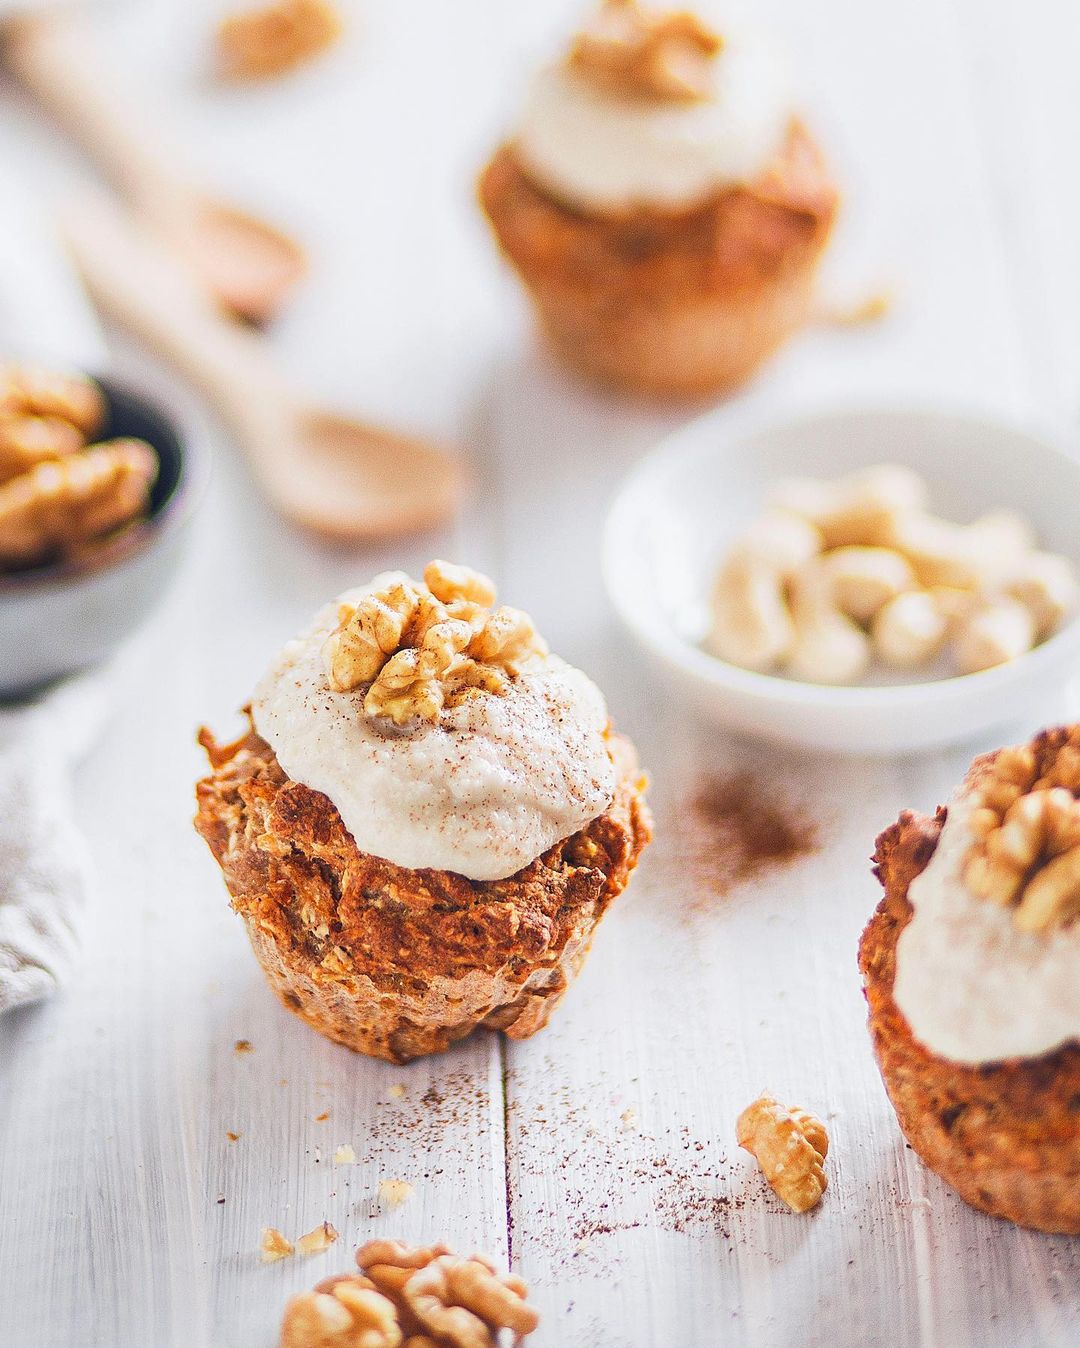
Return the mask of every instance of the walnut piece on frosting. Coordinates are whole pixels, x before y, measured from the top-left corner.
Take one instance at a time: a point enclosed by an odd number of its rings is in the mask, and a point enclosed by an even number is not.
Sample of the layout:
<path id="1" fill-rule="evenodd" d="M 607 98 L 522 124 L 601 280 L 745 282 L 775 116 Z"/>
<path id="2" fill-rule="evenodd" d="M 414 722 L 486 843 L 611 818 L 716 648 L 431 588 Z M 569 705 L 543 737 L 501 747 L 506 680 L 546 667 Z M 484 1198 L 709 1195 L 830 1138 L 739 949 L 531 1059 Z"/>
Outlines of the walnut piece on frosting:
<path id="1" fill-rule="evenodd" d="M 970 825 L 976 839 L 965 860 L 964 880 L 974 895 L 1011 909 L 1015 925 L 1026 932 L 1047 931 L 1068 925 L 1080 918 L 1080 727 L 1045 732 L 1029 745 L 1001 750 L 976 780 Z"/>
<path id="2" fill-rule="evenodd" d="M 828 1184 L 822 1165 L 828 1151 L 828 1136 L 824 1124 L 813 1115 L 798 1107 L 786 1107 L 769 1094 L 764 1094 L 741 1112 L 737 1122 L 737 1138 L 740 1146 L 755 1156 L 770 1187 L 795 1212 L 804 1213 L 818 1204 Z"/>
<path id="3" fill-rule="evenodd" d="M 395 1241 L 371 1241 L 356 1253 L 360 1274 L 325 1279 L 311 1292 L 291 1299 L 282 1325 L 281 1348 L 454 1348 L 497 1348 L 506 1329 L 517 1343 L 536 1329 L 540 1318 L 526 1300 L 527 1288 L 515 1275 L 499 1275 L 492 1264 L 478 1256 L 463 1260 L 441 1245 L 417 1249 Z"/>
<path id="4" fill-rule="evenodd" d="M 652 10 L 630 0 L 606 0 L 573 42 L 568 58 L 568 66 L 590 81 L 627 97 L 676 102 L 695 102 L 710 96 L 712 61 L 723 48 L 723 39 L 689 11 Z"/>
<path id="5" fill-rule="evenodd" d="M 324 643 L 323 654 L 330 688 L 342 692 L 367 687 L 363 704 L 366 715 L 402 726 L 415 721 L 437 722 L 443 708 L 479 691 L 500 695 L 528 664 L 548 653 L 527 614 L 503 605 L 495 609 L 496 589 L 488 577 L 464 567 L 435 559 L 425 568 L 423 584 L 399 580 L 357 602 L 341 604 L 338 625 Z"/>

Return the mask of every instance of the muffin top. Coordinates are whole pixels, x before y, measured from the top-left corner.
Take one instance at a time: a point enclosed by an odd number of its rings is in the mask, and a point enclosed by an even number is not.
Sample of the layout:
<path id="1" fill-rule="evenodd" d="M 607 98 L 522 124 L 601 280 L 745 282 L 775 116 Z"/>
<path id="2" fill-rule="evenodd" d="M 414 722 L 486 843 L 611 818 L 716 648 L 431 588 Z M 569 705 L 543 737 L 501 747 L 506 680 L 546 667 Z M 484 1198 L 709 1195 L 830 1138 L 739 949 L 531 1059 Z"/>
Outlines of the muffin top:
<path id="1" fill-rule="evenodd" d="M 934 855 L 907 890 L 913 914 L 898 941 L 894 997 L 917 1039 L 934 1053 L 968 1065 L 1042 1055 L 1072 1040 L 1080 1041 L 1080 725 L 1045 732 L 1030 743 L 977 759 L 951 803 Z"/>
<path id="2" fill-rule="evenodd" d="M 512 141 L 523 171 L 543 190 L 572 207 L 602 215 L 651 206 L 677 212 L 698 204 L 716 191 L 758 178 L 784 144 L 792 116 L 789 82 L 783 65 L 763 41 L 748 33 L 722 34 L 691 13 L 645 8 L 631 0 L 607 0 L 561 60 L 541 70 L 532 83 Z"/>
<path id="3" fill-rule="evenodd" d="M 603 696 L 585 675 L 549 653 L 525 613 L 495 603 L 495 589 L 485 576 L 442 562 L 432 562 L 420 584 L 401 572 L 384 573 L 321 610 L 309 631 L 286 646 L 258 685 L 252 703 L 253 722 L 290 778 L 329 797 L 360 850 L 407 868 L 448 870 L 478 881 L 504 879 L 605 812 L 614 797 L 615 773 L 605 736 L 608 719 Z"/>

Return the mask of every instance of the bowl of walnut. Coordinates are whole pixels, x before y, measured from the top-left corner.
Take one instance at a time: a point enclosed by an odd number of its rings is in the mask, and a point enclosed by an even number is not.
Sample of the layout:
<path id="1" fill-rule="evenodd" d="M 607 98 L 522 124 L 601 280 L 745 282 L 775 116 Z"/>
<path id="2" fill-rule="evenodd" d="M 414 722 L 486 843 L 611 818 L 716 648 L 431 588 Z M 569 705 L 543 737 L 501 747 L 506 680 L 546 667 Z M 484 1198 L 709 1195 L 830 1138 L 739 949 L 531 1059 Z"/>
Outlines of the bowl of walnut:
<path id="1" fill-rule="evenodd" d="M 814 412 L 766 426 L 723 409 L 691 424 L 665 441 L 626 481 L 609 514 L 603 545 L 608 592 L 629 631 L 691 704 L 725 727 L 783 742 L 842 752 L 898 753 L 962 742 L 1013 721 L 1051 713 L 1080 656 L 1080 466 L 1051 437 L 977 413 L 941 407 L 872 407 Z"/>
<path id="2" fill-rule="evenodd" d="M 0 360 L 0 698 L 18 696 L 107 657 L 152 608 L 175 570 L 191 503 L 189 450 L 175 419 L 153 399 L 111 375 L 99 378 L 37 362 Z"/>

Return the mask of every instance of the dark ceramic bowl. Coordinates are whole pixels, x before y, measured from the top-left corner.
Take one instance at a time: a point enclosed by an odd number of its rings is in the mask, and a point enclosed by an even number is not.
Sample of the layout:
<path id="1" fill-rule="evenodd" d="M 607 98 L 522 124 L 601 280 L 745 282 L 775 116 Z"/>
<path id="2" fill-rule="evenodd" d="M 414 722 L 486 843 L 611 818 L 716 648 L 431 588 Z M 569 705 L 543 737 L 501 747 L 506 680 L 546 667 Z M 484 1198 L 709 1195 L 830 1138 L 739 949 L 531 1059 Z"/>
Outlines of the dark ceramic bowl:
<path id="1" fill-rule="evenodd" d="M 145 618 L 167 587 L 177 569 L 195 499 L 191 447 L 176 417 L 155 398 L 150 398 L 114 376 L 95 377 L 108 399 L 107 421 L 98 438 L 136 437 L 146 440 L 158 455 L 159 469 L 146 518 L 97 547 L 90 558 L 52 564 L 0 576 L 0 699 L 27 694 L 58 678 L 102 661 Z"/>

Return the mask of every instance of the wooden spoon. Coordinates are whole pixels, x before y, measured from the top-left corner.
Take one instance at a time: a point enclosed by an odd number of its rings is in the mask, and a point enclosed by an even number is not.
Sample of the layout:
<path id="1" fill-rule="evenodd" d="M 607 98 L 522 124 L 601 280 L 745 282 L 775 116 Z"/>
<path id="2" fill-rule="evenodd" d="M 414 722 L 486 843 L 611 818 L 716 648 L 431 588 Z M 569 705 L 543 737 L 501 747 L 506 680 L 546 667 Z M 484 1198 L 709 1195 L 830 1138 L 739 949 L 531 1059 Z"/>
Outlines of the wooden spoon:
<path id="1" fill-rule="evenodd" d="M 463 482 L 458 464 L 443 448 L 304 404 L 287 386 L 261 337 L 222 316 L 158 240 L 105 198 L 83 202 L 64 222 L 66 239 L 94 302 L 203 387 L 246 451 L 255 476 L 281 513 L 323 535 L 344 541 L 383 537 L 430 527 L 454 512 Z"/>
<path id="2" fill-rule="evenodd" d="M 126 102 L 117 79 L 94 47 L 91 36 L 77 19 L 58 11 L 22 17 L 3 26 L 6 64 L 70 134 L 80 140 L 138 212 L 159 229 L 226 310 L 256 325 L 270 321 L 307 267 L 302 248 L 286 234 L 234 206 L 201 194 L 188 180 L 173 151 L 162 148 L 161 137 L 149 128 L 145 107 Z"/>

